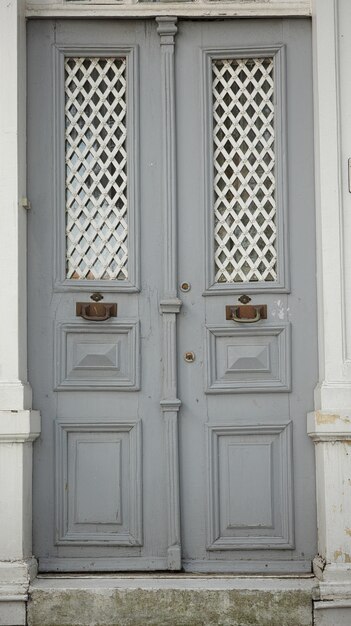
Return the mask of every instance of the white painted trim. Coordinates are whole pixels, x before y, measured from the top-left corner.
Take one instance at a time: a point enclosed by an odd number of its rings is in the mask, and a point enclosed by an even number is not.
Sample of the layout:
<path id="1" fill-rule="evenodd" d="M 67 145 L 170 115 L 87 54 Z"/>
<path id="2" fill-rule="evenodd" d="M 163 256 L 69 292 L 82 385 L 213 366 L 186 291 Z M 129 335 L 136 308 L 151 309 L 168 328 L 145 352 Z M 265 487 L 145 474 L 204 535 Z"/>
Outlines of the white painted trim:
<path id="1" fill-rule="evenodd" d="M 344 376 L 347 380 L 351 380 L 351 316 L 349 315 L 351 300 L 350 288 L 351 284 L 351 278 L 350 267 L 351 255 L 349 243 L 351 228 L 350 212 L 351 208 L 351 196 L 349 186 L 348 160 L 351 154 L 350 146 L 351 138 L 350 107 L 349 66 L 350 54 L 349 31 L 351 18 L 350 9 L 350 3 L 343 0 L 338 0 L 335 5 L 336 43 L 338 66 L 337 65 L 339 117 L 339 168 L 340 190 L 341 232 L 342 296 L 343 338 L 343 360 Z"/>
<path id="2" fill-rule="evenodd" d="M 8 0 L 0 3 L 0 71 L 1 83 L 7 87 L 0 92 L 0 261 L 3 268 L 1 286 L 6 305 L 2 310 L 0 329 L 0 499 L 5 515 L 0 515 L 0 623 L 4 626 L 25 624 L 26 618 L 25 604 L 30 578 L 36 575 L 36 563 L 32 556 L 32 441 L 40 435 L 40 414 L 36 411 L 31 411 L 32 394 L 27 378 L 27 337 L 26 230 L 27 226 L 26 157 L 26 49 L 25 4 L 24 0 Z"/>
<path id="3" fill-rule="evenodd" d="M 40 435 L 40 413 L 37 411 L 22 410 L 24 411 L 0 411 L 0 422 L 1 426 L 0 435 L 0 443 L 24 443 L 33 441 Z"/>
<path id="4" fill-rule="evenodd" d="M 28 593 L 28 581 L 34 579 L 37 573 L 37 562 L 33 557 L 28 559 L 0 562 L 0 601 L 6 597 L 14 596 L 22 598 Z"/>
<path id="5" fill-rule="evenodd" d="M 320 380 L 315 393 L 315 411 L 307 416 L 307 433 L 315 443 L 317 494 L 319 567 L 315 571 L 321 579 L 329 583 L 338 582 L 343 586 L 342 592 L 335 586 L 328 599 L 332 600 L 347 592 L 351 595 L 350 537 L 351 525 L 350 488 L 351 462 L 349 453 L 351 440 L 351 371 L 347 363 L 346 331 L 350 314 L 345 298 L 349 292 L 347 265 L 345 259 L 345 249 L 350 233 L 345 230 L 347 223 L 343 201 L 343 188 L 345 184 L 342 174 L 343 167 L 341 151 L 342 143 L 351 121 L 344 123 L 341 116 L 342 109 L 349 106 L 349 102 L 342 98 L 342 83 L 348 80 L 348 65 L 342 67 L 339 44 L 339 12 L 345 0 L 312 0 L 314 82 L 315 166 L 316 180 L 317 256 L 319 329 L 319 348 Z M 322 609 L 322 603 L 316 603 L 315 608 Z"/>
<path id="6" fill-rule="evenodd" d="M 342 386 L 348 384 L 343 365 L 343 316 L 342 312 L 343 292 L 342 286 L 343 280 L 342 231 L 343 227 L 340 180 L 340 129 L 339 74 L 337 12 L 337 0 L 312 0 L 313 20 L 314 121 L 315 131 L 315 172 L 317 235 L 317 257 L 320 371 L 320 383 L 316 390 L 316 408 L 324 410 L 342 407 Z"/>
<path id="7" fill-rule="evenodd" d="M 0 92 L 0 233 L 0 257 L 1 267 L 6 268 L 1 277 L 1 291 L 7 303 L 8 312 L 3 311 L 0 329 L 0 410 L 18 410 L 30 408 L 31 394 L 27 380 L 26 295 L 26 229 L 27 211 L 24 207 L 23 199 L 27 196 L 26 189 L 26 42 L 24 10 L 24 3 L 18 0 L 10 0 L 0 3 L 0 23 L 1 27 L 0 46 L 0 69 L 1 83 L 7 87 Z"/>
<path id="8" fill-rule="evenodd" d="M 27 0 L 26 7 L 26 16 L 30 18 L 57 17 L 84 17 L 88 18 L 111 17 L 154 17 L 158 16 L 199 17 L 246 17 L 250 18 L 257 17 L 311 17 L 311 0 L 265 0 L 261 1 L 253 0 L 233 0 L 214 2 L 210 0 L 191 2 L 146 2 L 138 3 L 132 2 L 118 3 L 107 0 L 91 2 L 58 2 Z"/>
<path id="9" fill-rule="evenodd" d="M 340 609 L 351 609 L 351 601 L 341 600 L 343 601 L 338 601 L 334 599 L 334 601 L 323 601 L 315 602 L 314 605 L 314 609 L 315 611 L 319 611 L 323 610 L 324 611 Z M 342 622 L 339 623 L 342 624 Z M 350 616 L 351 618 L 351 613 Z"/>
<path id="10" fill-rule="evenodd" d="M 350 540 L 351 522 L 350 492 L 351 460 L 349 452 L 351 441 L 351 417 L 346 414 L 342 415 L 325 411 L 316 411 L 308 415 L 308 434 L 315 443 L 316 465 L 317 499 L 318 533 L 318 550 L 320 555 L 315 571 L 322 581 L 339 582 L 349 587 L 349 592 L 351 596 L 351 566 L 350 562 L 351 552 Z M 339 595 L 339 591 L 335 588 L 335 596 Z"/>
<path id="11" fill-rule="evenodd" d="M 336 597 L 347 599 L 351 600 L 351 585 L 343 580 L 339 581 L 328 581 L 328 573 L 325 581 L 319 583 L 319 591 L 321 600 L 332 600 Z"/>
<path id="12" fill-rule="evenodd" d="M 32 391 L 28 382 L 23 382 L 19 380 L 14 380 L 10 381 L 4 380 L 0 380 L 0 410 L 6 411 L 30 409 L 32 404 Z M 5 329 L 6 325 L 2 319 Z"/>

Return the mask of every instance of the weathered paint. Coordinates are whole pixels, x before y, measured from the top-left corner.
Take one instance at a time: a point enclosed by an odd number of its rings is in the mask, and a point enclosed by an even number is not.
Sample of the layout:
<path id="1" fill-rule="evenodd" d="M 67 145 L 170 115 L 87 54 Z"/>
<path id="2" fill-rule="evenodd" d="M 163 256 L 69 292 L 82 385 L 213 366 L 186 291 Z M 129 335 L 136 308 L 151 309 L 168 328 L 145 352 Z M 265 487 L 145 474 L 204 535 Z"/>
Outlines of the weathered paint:
<path id="1" fill-rule="evenodd" d="M 334 556 L 335 562 L 350 563 L 351 563 L 351 556 L 348 552 L 340 550 L 335 550 L 334 552 Z M 351 529 L 346 529 L 346 533 L 351 536 Z"/>
<path id="2" fill-rule="evenodd" d="M 112 0 L 80 2 L 79 4 L 52 0 L 26 0 L 26 11 L 29 17 L 107 17 L 136 16 L 153 17 L 159 15 L 178 15 L 204 17 L 218 16 L 247 17 L 272 17 L 281 16 L 292 17 L 311 16 L 311 0 L 232 0 L 226 0 L 214 3 L 208 0 L 188 1 L 184 7 L 184 2 L 177 0 L 167 0 L 167 2 L 142 2 L 126 0 L 117 4 Z"/>
<path id="3" fill-rule="evenodd" d="M 347 418 L 342 418 L 338 415 L 337 414 L 333 414 L 323 413 L 319 411 L 316 411 L 316 422 L 318 425 L 325 424 L 334 424 L 339 420 L 345 421 L 349 422 L 350 420 Z"/>

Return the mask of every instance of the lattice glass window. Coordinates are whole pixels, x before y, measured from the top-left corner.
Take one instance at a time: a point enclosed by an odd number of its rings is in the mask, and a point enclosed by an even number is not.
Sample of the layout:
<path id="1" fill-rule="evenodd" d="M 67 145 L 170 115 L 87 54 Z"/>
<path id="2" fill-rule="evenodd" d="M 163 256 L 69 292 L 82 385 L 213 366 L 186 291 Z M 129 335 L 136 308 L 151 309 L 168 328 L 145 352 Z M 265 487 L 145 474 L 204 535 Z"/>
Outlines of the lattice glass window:
<path id="1" fill-rule="evenodd" d="M 66 57 L 65 62 L 65 131 L 66 223 L 66 275 L 67 279 L 114 280 L 128 280 L 128 226 L 127 203 L 127 129 L 126 58 L 108 58 Z"/>
<path id="2" fill-rule="evenodd" d="M 212 60 L 213 131 L 214 153 L 214 236 L 215 283 L 265 282 L 277 280 L 277 251 L 275 159 L 274 144 L 274 61 L 272 57 Z"/>

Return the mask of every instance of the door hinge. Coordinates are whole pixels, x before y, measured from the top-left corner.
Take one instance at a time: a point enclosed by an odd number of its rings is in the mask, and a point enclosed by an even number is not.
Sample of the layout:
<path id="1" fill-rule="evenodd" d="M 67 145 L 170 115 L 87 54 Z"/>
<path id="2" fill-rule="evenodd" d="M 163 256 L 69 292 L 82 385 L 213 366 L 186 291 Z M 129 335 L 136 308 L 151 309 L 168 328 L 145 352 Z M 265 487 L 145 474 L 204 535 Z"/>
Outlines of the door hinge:
<path id="1" fill-rule="evenodd" d="M 22 197 L 19 203 L 20 206 L 27 210 L 30 210 L 31 208 L 31 204 L 27 197 Z"/>

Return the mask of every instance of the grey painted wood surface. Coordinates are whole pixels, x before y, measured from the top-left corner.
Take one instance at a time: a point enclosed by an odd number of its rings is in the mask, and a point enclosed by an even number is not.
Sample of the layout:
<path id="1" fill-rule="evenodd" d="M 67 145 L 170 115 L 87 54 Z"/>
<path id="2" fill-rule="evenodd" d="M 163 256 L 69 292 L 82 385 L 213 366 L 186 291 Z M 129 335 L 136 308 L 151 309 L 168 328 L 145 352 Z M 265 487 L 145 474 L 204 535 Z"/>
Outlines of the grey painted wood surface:
<path id="1" fill-rule="evenodd" d="M 306 435 L 305 415 L 313 407 L 313 389 L 317 378 L 314 234 L 310 24 L 302 20 L 179 21 L 175 47 L 175 115 L 167 119 L 162 98 L 161 49 L 156 22 L 151 21 L 32 21 L 29 26 L 29 194 L 33 208 L 29 216 L 29 366 L 35 406 L 43 413 L 42 437 L 35 445 L 34 490 L 34 549 L 42 570 L 153 570 L 177 567 L 179 556 L 168 549 L 181 543 L 186 570 L 215 571 L 307 571 L 316 550 L 313 448 Z M 290 267 L 290 286 L 285 269 L 284 287 L 246 285 L 255 304 L 268 304 L 268 319 L 244 326 L 225 319 L 225 304 L 235 304 L 245 289 L 215 289 L 208 293 L 205 268 L 209 268 L 210 198 L 208 183 L 212 178 L 210 126 L 204 58 L 221 51 L 244 58 L 249 48 L 259 51 L 284 49 L 284 61 L 278 69 L 277 83 L 284 92 L 277 105 L 286 128 L 277 165 L 284 174 L 279 199 L 284 197 L 285 227 L 279 219 L 281 267 Z M 54 97 L 58 49 L 93 55 L 134 50 L 133 110 L 140 127 L 133 140 L 135 165 L 134 188 L 135 209 L 134 234 L 129 243 L 137 277 L 140 262 L 140 279 L 125 287 L 114 284 L 62 284 L 63 257 L 52 254 L 63 223 L 64 204 L 57 159 L 63 159 Z M 102 291 L 105 302 L 118 302 L 118 317 L 104 322 L 89 322 L 75 316 L 76 301 L 88 302 L 92 291 Z M 170 250 L 165 243 L 165 197 L 178 232 L 172 234 Z M 172 138 L 166 150 L 177 148 L 177 168 L 165 165 L 165 138 Z M 177 514 L 178 470 L 181 518 L 179 527 L 171 516 Z M 188 292 L 177 291 L 177 286 L 186 280 L 192 286 Z M 184 361 L 185 352 L 194 351 L 195 362 Z M 179 384 L 172 374 L 175 366 Z"/>
<path id="2" fill-rule="evenodd" d="M 178 158 L 179 223 L 181 230 L 179 241 L 179 281 L 191 282 L 192 290 L 182 295 L 183 305 L 179 321 L 179 356 L 190 350 L 196 354 L 196 362 L 189 364 L 179 362 L 179 392 L 182 403 L 180 429 L 183 553 L 187 566 L 195 558 L 194 568 L 201 570 L 238 571 L 250 568 L 249 560 L 262 572 L 273 564 L 278 571 L 290 566 L 282 563 L 290 559 L 296 561 L 290 568 L 308 569 L 316 550 L 313 450 L 306 436 L 306 412 L 313 404 L 313 390 L 316 380 L 316 331 L 313 172 L 310 23 L 291 20 L 262 22 L 205 22 L 200 26 L 195 22 L 179 23 L 177 64 Z M 211 145 L 204 135 L 209 132 L 210 123 L 204 117 L 209 108 L 203 105 L 204 80 L 201 63 L 203 55 L 215 54 L 218 48 L 239 55 L 252 46 L 256 49 L 285 45 L 285 66 L 280 66 L 284 74 L 286 111 L 281 111 L 281 117 L 285 116 L 287 180 L 285 186 L 288 243 L 285 247 L 285 267 L 290 266 L 290 290 L 286 293 L 275 294 L 272 283 L 263 294 L 259 283 L 249 285 L 253 304 L 268 304 L 267 320 L 245 325 L 225 320 L 225 305 L 237 303 L 237 296 L 224 290 L 206 295 L 206 238 L 210 229 L 206 226 L 205 208 L 208 204 L 209 156 L 197 147 Z M 257 369 L 250 346 L 255 342 L 263 348 L 262 333 L 274 333 L 280 325 L 287 341 L 280 345 L 280 358 L 271 349 L 271 380 L 261 384 L 262 373 L 251 374 L 250 368 Z M 245 344 L 246 356 L 240 373 L 228 359 L 239 343 Z M 269 497 L 278 516 L 268 531 L 264 510 Z M 270 495 L 266 490 L 265 506 L 260 503 L 262 473 L 266 473 L 265 490 L 269 485 Z M 270 441 L 270 457 L 265 447 L 268 443 L 265 432 L 267 428 L 277 432 Z M 214 327 L 212 350 L 213 363 L 207 362 L 212 346 L 205 339 Z M 237 517 L 245 508 L 246 497 L 250 499 L 246 519 Z M 206 424 L 212 434 L 206 451 Z M 215 552 L 215 535 L 223 545 Z M 240 436 L 240 428 L 251 430 L 250 434 Z M 220 353 L 225 361 L 220 364 L 214 362 Z M 240 340 L 240 332 L 252 337 Z M 276 458 L 273 450 L 276 446 L 281 449 Z M 204 396 L 203 389 L 207 382 L 209 392 Z M 227 393 L 230 384 L 237 388 Z M 289 322 L 291 326 L 291 344 L 289 338 Z M 278 430 L 286 439 L 284 445 Z M 280 373 L 275 369 L 279 360 Z M 244 284 L 241 293 L 247 293 Z M 214 339 L 218 350 L 215 355 Z"/>

